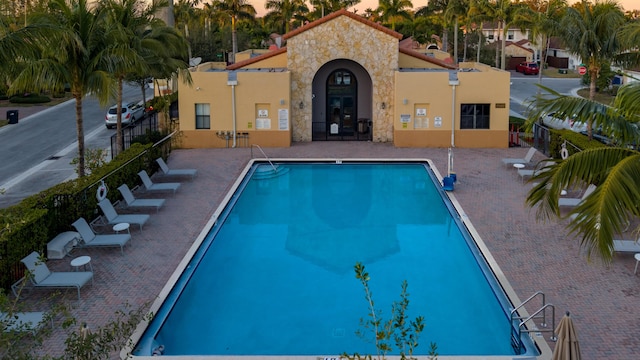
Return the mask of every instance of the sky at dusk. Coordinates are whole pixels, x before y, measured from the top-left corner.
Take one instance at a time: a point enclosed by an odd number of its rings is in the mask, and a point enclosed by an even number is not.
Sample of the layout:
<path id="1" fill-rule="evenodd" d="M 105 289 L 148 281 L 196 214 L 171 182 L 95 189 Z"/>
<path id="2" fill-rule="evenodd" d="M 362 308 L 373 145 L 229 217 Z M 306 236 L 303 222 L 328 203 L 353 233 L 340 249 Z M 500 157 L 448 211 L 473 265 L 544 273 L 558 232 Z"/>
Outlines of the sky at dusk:
<path id="1" fill-rule="evenodd" d="M 375 9 L 378 5 L 378 0 L 363 0 L 354 8 L 358 9 L 358 13 L 361 14 L 368 8 Z M 618 0 L 618 2 L 625 10 L 629 10 L 640 9 L 640 0 Z M 257 12 L 258 16 L 263 16 L 266 12 L 264 9 L 264 5 L 267 0 L 249 0 L 250 3 L 253 4 Z M 427 5 L 428 0 L 412 0 L 412 4 L 414 5 L 414 9 L 422 7 Z M 576 1 L 569 0 L 570 4 L 576 2 Z M 352 11 L 352 8 L 348 9 Z"/>

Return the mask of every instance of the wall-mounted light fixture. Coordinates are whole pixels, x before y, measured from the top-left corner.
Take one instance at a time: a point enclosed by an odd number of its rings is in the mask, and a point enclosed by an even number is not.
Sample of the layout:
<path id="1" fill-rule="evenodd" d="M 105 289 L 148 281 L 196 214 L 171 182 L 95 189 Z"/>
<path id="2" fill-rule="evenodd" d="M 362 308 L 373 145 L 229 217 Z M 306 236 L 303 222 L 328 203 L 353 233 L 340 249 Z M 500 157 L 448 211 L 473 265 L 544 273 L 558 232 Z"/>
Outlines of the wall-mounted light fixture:
<path id="1" fill-rule="evenodd" d="M 385 102 L 382 102 L 381 105 L 381 109 L 385 109 L 386 107 L 386 106 Z"/>
<path id="2" fill-rule="evenodd" d="M 200 87 L 195 87 L 197 88 L 194 90 L 199 91 L 202 89 Z"/>
<path id="3" fill-rule="evenodd" d="M 280 100 L 280 105 L 284 105 L 285 104 L 285 100 L 283 99 Z"/>
<path id="4" fill-rule="evenodd" d="M 304 103 L 301 101 L 299 104 L 299 108 L 302 109 L 304 108 Z"/>
<path id="5" fill-rule="evenodd" d="M 406 99 L 403 99 L 403 104 L 406 105 L 408 104 L 408 99 L 404 98 Z"/>

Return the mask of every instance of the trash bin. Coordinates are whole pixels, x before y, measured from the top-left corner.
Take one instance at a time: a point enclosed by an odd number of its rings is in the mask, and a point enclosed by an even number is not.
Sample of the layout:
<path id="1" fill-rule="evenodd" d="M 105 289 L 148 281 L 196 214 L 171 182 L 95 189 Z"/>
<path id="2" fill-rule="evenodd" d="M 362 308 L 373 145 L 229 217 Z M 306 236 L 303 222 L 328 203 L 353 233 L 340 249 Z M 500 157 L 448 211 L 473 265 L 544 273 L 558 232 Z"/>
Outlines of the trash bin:
<path id="1" fill-rule="evenodd" d="M 6 113 L 6 117 L 8 121 L 8 124 L 17 124 L 18 122 L 18 117 L 19 113 L 18 110 L 8 110 Z"/>

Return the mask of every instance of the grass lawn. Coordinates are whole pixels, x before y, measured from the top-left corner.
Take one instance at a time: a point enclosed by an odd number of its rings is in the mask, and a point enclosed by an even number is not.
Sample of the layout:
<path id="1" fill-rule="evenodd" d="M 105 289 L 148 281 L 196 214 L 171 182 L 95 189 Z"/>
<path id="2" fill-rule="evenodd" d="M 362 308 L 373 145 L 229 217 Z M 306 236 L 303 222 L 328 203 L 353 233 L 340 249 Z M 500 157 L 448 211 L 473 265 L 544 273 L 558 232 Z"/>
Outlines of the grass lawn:
<path id="1" fill-rule="evenodd" d="M 595 95 L 594 101 L 601 103 L 605 105 L 612 105 L 614 98 L 615 100 L 615 96 L 610 94 L 606 92 L 597 92 Z M 586 99 L 590 98 L 589 97 L 589 88 L 584 88 L 579 90 L 578 91 L 578 95 Z"/>

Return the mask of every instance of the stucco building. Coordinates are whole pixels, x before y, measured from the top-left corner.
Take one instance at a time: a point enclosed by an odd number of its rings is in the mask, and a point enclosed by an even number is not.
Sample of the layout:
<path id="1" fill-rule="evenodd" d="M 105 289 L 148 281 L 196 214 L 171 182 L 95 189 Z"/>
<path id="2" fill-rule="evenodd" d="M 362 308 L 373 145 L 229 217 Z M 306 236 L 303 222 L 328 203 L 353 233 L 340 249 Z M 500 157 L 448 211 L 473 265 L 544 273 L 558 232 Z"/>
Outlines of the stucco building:
<path id="1" fill-rule="evenodd" d="M 191 69 L 192 85 L 179 84 L 179 126 L 181 133 L 181 146 L 188 148 L 248 146 L 254 143 L 264 147 L 287 147 L 293 142 L 324 141 L 328 140 L 390 142 L 399 147 L 447 147 L 453 144 L 458 147 L 508 147 L 509 90 L 510 74 L 481 64 L 463 63 L 456 66 L 431 54 L 419 52 L 398 46 L 403 35 L 342 9 L 284 35 L 281 40 L 287 45 L 264 53 L 257 53 L 229 66 L 217 63 L 205 63 Z"/>

